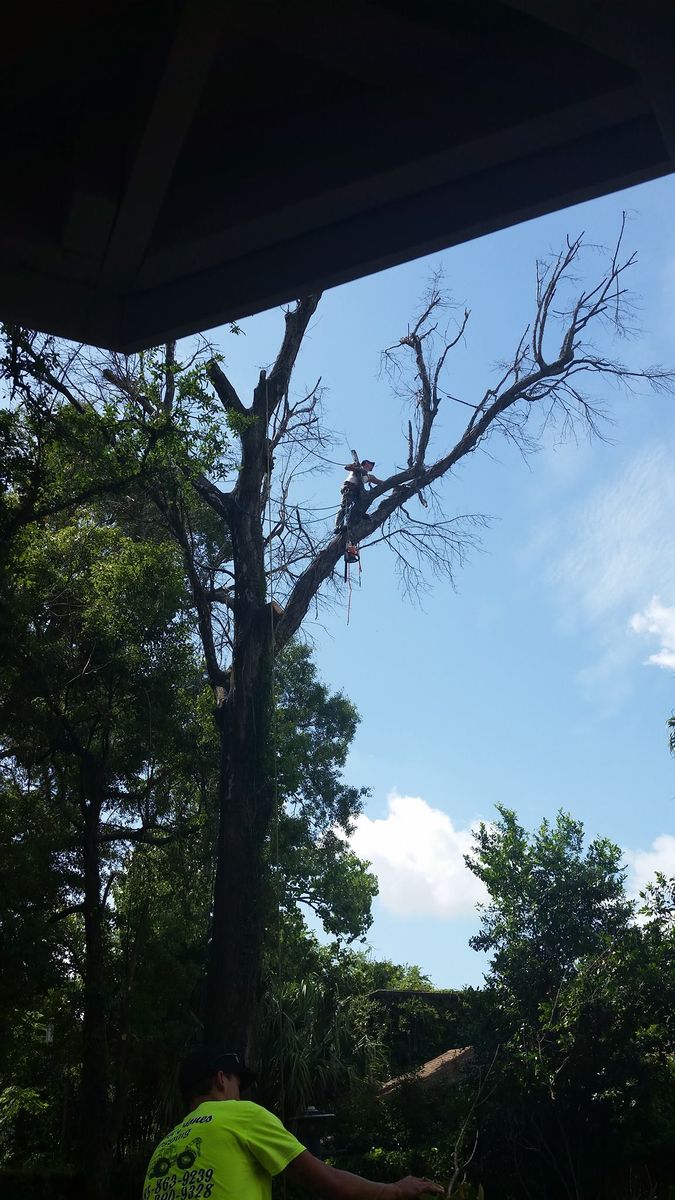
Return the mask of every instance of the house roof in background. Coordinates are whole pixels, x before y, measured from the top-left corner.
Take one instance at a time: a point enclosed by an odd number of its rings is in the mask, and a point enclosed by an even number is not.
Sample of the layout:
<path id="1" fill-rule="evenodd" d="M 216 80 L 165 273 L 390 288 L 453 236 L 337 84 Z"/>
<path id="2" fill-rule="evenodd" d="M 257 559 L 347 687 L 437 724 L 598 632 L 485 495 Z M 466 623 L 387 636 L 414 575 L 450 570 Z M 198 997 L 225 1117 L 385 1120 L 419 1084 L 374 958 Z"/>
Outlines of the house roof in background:
<path id="1" fill-rule="evenodd" d="M 379 1095 L 387 1097 L 407 1083 L 426 1088 L 450 1082 L 458 1077 L 474 1062 L 475 1052 L 472 1046 L 449 1049 L 449 1050 L 431 1060 L 427 1061 L 414 1071 L 391 1080 L 383 1084 Z"/>

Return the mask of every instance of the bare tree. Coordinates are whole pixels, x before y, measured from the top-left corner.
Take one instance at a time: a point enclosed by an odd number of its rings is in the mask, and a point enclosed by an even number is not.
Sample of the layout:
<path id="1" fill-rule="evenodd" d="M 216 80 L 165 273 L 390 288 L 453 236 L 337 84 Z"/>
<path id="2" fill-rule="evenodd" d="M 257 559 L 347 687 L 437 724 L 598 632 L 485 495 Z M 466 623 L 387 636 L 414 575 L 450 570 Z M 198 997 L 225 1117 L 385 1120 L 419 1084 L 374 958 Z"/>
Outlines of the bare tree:
<path id="1" fill-rule="evenodd" d="M 248 1046 L 258 993 L 263 929 L 263 853 L 274 811 L 274 775 L 270 737 L 274 657 L 298 631 L 318 596 L 323 595 L 345 553 L 345 536 L 292 500 L 296 481 L 310 461 L 321 461 L 327 441 L 320 421 L 321 381 L 296 401 L 291 398 L 291 376 L 306 332 L 320 297 L 308 295 L 285 313 L 285 332 L 273 366 L 261 374 L 246 404 L 218 360 L 210 359 L 205 372 L 238 448 L 236 473 L 219 480 L 212 471 L 182 465 L 170 485 L 149 475 L 136 477 L 181 548 L 215 704 L 215 716 L 220 742 L 219 827 L 212 928 L 207 971 L 205 1031 L 210 1040 L 227 1037 L 244 1049 Z M 624 282 L 635 256 L 622 256 L 623 225 L 616 247 L 605 259 L 597 281 L 585 286 L 576 279 L 583 239 L 569 240 L 558 255 L 537 265 L 535 315 L 493 384 L 479 397 L 454 395 L 450 387 L 452 351 L 465 336 L 470 314 L 449 308 L 438 276 L 433 278 L 415 323 L 383 354 L 383 367 L 408 408 L 401 467 L 367 493 L 347 532 L 351 541 L 369 545 L 384 543 L 394 551 L 405 587 L 416 588 L 430 575 L 452 577 L 485 522 L 481 516 L 448 515 L 441 484 L 464 459 L 502 437 L 526 454 L 536 448 L 552 425 L 561 438 L 602 434 L 605 411 L 594 384 L 671 390 L 675 376 L 661 367 L 632 369 L 597 348 L 591 336 L 631 334 L 632 302 Z M 158 386 L 150 397 L 142 388 L 137 362 L 115 359 L 104 370 L 105 381 L 152 431 L 170 425 L 181 365 L 172 345 L 166 349 Z M 437 418 L 442 405 L 458 428 L 449 449 L 434 446 Z M 193 507 L 198 502 L 220 531 L 205 539 Z M 83 402 L 53 368 L 53 388 L 71 404 Z"/>

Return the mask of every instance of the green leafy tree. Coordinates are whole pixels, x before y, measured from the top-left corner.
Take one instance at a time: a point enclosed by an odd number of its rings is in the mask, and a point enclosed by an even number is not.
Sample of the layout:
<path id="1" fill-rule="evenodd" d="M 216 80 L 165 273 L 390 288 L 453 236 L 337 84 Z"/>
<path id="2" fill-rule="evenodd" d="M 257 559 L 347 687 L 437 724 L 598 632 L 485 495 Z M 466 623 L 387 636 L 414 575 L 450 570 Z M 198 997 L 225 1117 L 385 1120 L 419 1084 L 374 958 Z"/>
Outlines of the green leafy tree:
<path id="1" fill-rule="evenodd" d="M 333 694 L 320 682 L 308 647 L 292 643 L 277 661 L 275 741 L 278 763 L 278 828 L 271 829 L 266 849 L 265 924 L 267 930 L 263 996 L 256 1036 L 265 1066 L 265 1101 L 286 1114 L 297 1115 L 309 1080 L 314 1100 L 329 1089 L 330 1079 L 352 1077 L 354 1056 L 348 1046 L 351 1027 L 338 989 L 343 974 L 332 964 L 349 956 L 346 946 L 369 927 L 375 880 L 333 828 L 347 832 L 362 803 L 364 790 L 343 784 L 342 770 L 358 718 L 353 706 L 342 694 Z M 203 962 L 208 942 L 213 883 L 217 757 L 212 728 L 209 739 L 209 705 L 203 710 L 204 745 L 200 753 L 210 766 L 205 801 L 189 837 L 160 846 L 133 845 L 113 888 L 114 908 L 111 936 L 116 947 L 114 996 L 110 1024 L 116 1079 L 115 1125 L 119 1151 L 133 1159 L 176 1117 L 175 1063 L 199 1035 L 203 997 Z M 321 948 L 307 925 L 318 918 L 335 940 L 330 948 Z"/>
<path id="2" fill-rule="evenodd" d="M 72 830 L 62 811 L 54 805 L 44 781 L 50 771 L 45 767 L 32 779 L 10 760 L 4 760 L 0 777 L 0 1011 L 0 1074 L 4 1082 L 0 1095 L 0 1164 L 17 1160 L 24 1165 L 45 1160 L 64 1163 L 68 1157 L 69 1129 L 75 1110 L 79 1076 L 81 988 L 75 957 L 79 940 L 68 919 L 54 920 L 64 907 Z"/>
<path id="3" fill-rule="evenodd" d="M 277 660 L 273 736 L 276 758 L 275 777 L 278 805 L 270 840 L 274 900 L 285 914 L 298 907 L 312 911 L 320 919 L 326 932 L 350 940 L 363 936 L 371 924 L 371 902 L 377 892 L 376 879 L 350 849 L 347 840 L 368 789 L 344 784 L 341 773 L 360 718 L 353 705 L 342 693 L 330 693 L 319 677 L 308 646 L 292 641 Z"/>
<path id="4" fill-rule="evenodd" d="M 138 1153 L 172 1109 L 174 1061 L 198 1032 L 203 1004 L 202 971 L 213 887 L 214 795 L 218 760 L 183 598 L 184 566 L 163 520 L 183 477 L 196 469 L 190 457 L 198 443 L 200 465 L 215 474 L 226 444 L 211 437 L 199 387 L 187 370 L 158 379 L 151 357 L 143 365 L 148 394 L 173 387 L 172 423 L 148 420 L 146 411 L 89 402 L 84 378 L 60 407 L 55 362 L 49 353 L 35 357 L 32 389 L 23 385 L 20 405 L 5 420 L 3 515 L 9 568 L 2 594 L 5 642 L 2 694 L 8 788 L 14 800 L 7 808 L 7 853 L 30 810 L 43 841 L 22 837 L 23 887 L 14 893 L 13 917 L 4 933 L 25 980 L 15 979 L 12 1035 L 22 1026 L 25 1060 L 4 1059 L 17 1081 L 4 1112 L 16 1129 L 21 1094 L 30 1108 L 30 1085 L 51 1009 L 60 1010 L 55 1035 L 62 1064 L 63 1096 L 46 1098 L 45 1145 L 55 1116 L 61 1138 L 78 1123 L 73 1088 L 80 1073 L 89 1174 L 101 1176 L 113 1142 L 124 1155 Z M 341 773 L 358 718 L 353 706 L 321 685 L 307 649 L 291 642 L 277 660 L 278 837 L 266 847 L 270 914 L 283 884 L 283 921 L 300 929 L 310 908 L 338 940 L 352 940 L 368 929 L 375 880 L 349 849 L 346 836 L 366 792 L 342 783 Z M 194 491 L 181 495 L 181 512 L 191 528 L 191 547 L 209 562 L 223 550 L 222 532 L 214 515 Z M 36 1011 L 25 1004 L 32 985 L 43 973 L 44 962 L 52 966 L 53 988 Z M 84 1061 L 80 1070 L 77 1041 L 80 1008 L 84 1014 Z M 39 937 L 43 963 L 31 943 Z"/>
<path id="5" fill-rule="evenodd" d="M 486 997 L 488 1008 L 479 1047 L 483 1058 L 498 1051 L 494 1094 L 484 1112 L 480 1146 L 475 1166 L 487 1189 L 501 1180 L 502 1196 L 570 1197 L 629 1194 L 630 1178 L 647 1177 L 672 1125 L 672 1106 L 663 1104 L 671 1085 L 672 1025 L 667 1014 L 672 1006 L 672 929 L 668 925 L 669 891 L 665 881 L 657 882 L 646 898 L 646 924 L 635 923 L 635 905 L 625 894 L 620 848 L 603 838 L 585 844 L 583 826 L 563 812 L 528 835 L 509 809 L 500 808 L 496 825 L 480 827 L 468 865 L 485 884 L 490 897 L 482 912 L 482 930 L 471 940 L 474 947 L 492 954 Z M 512 1173 L 504 1183 L 504 1162 L 510 1162 Z"/>
<path id="6" fill-rule="evenodd" d="M 472 853 L 466 857 L 467 866 L 484 884 L 491 899 L 481 910 L 481 931 L 469 940 L 474 949 L 491 953 L 490 983 L 499 987 L 503 996 L 512 998 L 517 1010 L 535 1015 L 542 1000 L 553 1002 L 562 984 L 574 975 L 580 959 L 599 954 L 628 927 L 634 908 L 624 892 L 625 875 L 619 847 L 606 838 L 596 838 L 585 848 L 583 824 L 561 811 L 553 823 L 545 820 L 532 836 L 523 829 L 512 810 L 498 805 L 499 820 L 493 825 L 480 824 Z"/>
<path id="7" fill-rule="evenodd" d="M 52 892 L 59 905 L 48 918 L 57 924 L 77 917 L 81 943 L 71 947 L 71 959 L 82 975 L 81 1144 L 92 1194 L 102 1188 L 112 1149 L 109 1104 L 107 1013 L 110 984 L 110 894 L 126 846 L 177 836 L 189 820 L 193 789 L 176 783 L 175 765 L 189 749 L 195 692 L 202 686 L 186 620 L 182 614 L 182 576 L 171 544 L 141 540 L 102 520 L 102 514 L 82 510 L 73 521 L 28 525 L 14 540 L 3 586 L 5 611 L 12 611 L 12 625 L 2 624 L 0 703 L 4 754 L 21 789 L 50 814 Z"/>

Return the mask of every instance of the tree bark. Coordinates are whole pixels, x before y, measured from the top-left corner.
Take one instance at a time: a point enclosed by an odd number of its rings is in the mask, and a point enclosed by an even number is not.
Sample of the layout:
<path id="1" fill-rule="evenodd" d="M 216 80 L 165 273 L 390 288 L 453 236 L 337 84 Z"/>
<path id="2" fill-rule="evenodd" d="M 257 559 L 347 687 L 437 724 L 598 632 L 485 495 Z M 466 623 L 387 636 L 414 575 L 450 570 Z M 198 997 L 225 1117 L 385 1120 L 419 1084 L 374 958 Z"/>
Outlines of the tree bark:
<path id="1" fill-rule="evenodd" d="M 274 799 L 267 759 L 270 728 L 269 687 L 266 680 L 267 672 L 262 670 L 260 676 L 250 691 L 246 704 L 237 711 L 225 705 L 218 713 L 220 748 L 219 805 L 220 811 L 212 926 L 206 986 L 205 1039 L 222 1045 L 249 1057 L 254 1049 L 251 1042 L 252 1021 L 259 995 L 264 929 L 263 913 L 264 849 L 266 835 L 273 812 Z"/>
<path id="2" fill-rule="evenodd" d="M 264 878 L 263 851 L 274 807 L 270 737 L 273 690 L 273 614 L 265 599 L 266 586 L 263 539 L 259 507 L 260 479 L 255 470 L 241 472 L 236 508 L 231 520 L 233 555 L 236 566 L 235 601 L 237 612 L 228 694 L 216 714 L 220 743 L 219 786 L 219 820 L 211 938 L 207 971 L 204 1032 L 206 1040 L 224 1045 L 247 1056 L 251 1052 L 251 1032 L 259 992 L 263 941 L 262 895 Z M 263 451 L 254 444 L 266 435 L 261 421 L 242 438 L 253 461 L 260 464 Z"/>
<path id="3" fill-rule="evenodd" d="M 84 826 L 83 849 L 85 956 L 81 1096 L 81 1163 L 85 1176 L 85 1194 L 88 1200 L 99 1200 L 106 1195 L 112 1156 L 112 1143 L 108 1094 L 108 1058 L 106 1028 L 104 961 L 105 954 L 98 835 L 101 807 L 101 799 L 90 768 L 84 763 L 82 771 L 84 777 Z"/>

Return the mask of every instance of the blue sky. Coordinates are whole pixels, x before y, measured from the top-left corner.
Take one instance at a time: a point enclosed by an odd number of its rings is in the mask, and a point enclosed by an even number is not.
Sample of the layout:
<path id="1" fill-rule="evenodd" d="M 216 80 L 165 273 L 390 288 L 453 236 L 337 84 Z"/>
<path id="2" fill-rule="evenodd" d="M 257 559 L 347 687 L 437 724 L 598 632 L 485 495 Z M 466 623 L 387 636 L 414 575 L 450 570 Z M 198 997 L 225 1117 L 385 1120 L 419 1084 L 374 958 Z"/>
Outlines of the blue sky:
<path id="1" fill-rule="evenodd" d="M 352 698 L 363 718 L 346 770 L 349 781 L 369 786 L 373 793 L 355 833 L 353 846 L 372 863 L 381 885 L 369 941 L 375 954 L 418 964 L 439 987 L 479 983 L 487 963 L 467 946 L 481 892 L 461 861 L 476 821 L 492 819 L 497 801 L 513 807 L 528 828 L 563 807 L 584 821 L 589 836 L 608 835 L 623 847 L 631 889 L 638 889 L 657 868 L 675 874 L 675 764 L 668 753 L 665 723 L 675 704 L 675 399 L 642 393 L 629 399 L 609 389 L 604 392 L 613 418 L 611 441 L 556 446 L 551 439 L 526 463 L 502 441 L 490 444 L 491 456 L 476 454 L 442 488 L 448 513 L 485 513 L 493 518 L 478 551 L 457 577 L 457 591 L 440 581 L 414 605 L 400 595 L 390 554 L 382 545 L 363 554 L 362 588 L 354 591 L 348 628 L 344 601 L 307 627 L 323 679 Z M 625 208 L 630 214 L 625 246 L 638 250 L 631 283 L 640 298 L 641 338 L 617 346 L 617 355 L 632 366 L 659 361 L 675 367 L 675 176 L 558 213 L 327 292 L 308 333 L 293 380 L 297 391 L 323 377 L 327 423 L 337 436 L 328 458 L 347 461 L 350 446 L 375 460 L 383 478 L 405 459 L 401 403 L 378 375 L 380 350 L 404 335 L 431 270 L 442 265 L 449 292 L 472 313 L 464 343 L 455 350 L 450 372 L 453 391 L 471 402 L 494 380 L 494 363 L 509 356 L 533 312 L 535 259 L 583 230 L 590 243 L 612 244 Z M 217 335 L 231 376 L 244 394 L 276 352 L 283 321 L 276 311 L 244 322 L 245 336 Z M 303 482 L 301 494 L 318 507 L 337 505 L 344 471 L 326 466 L 325 473 Z M 457 418 L 449 405 L 434 445 L 439 454 L 448 448 Z M 586 265 L 591 274 L 600 262 L 591 252 Z"/>

